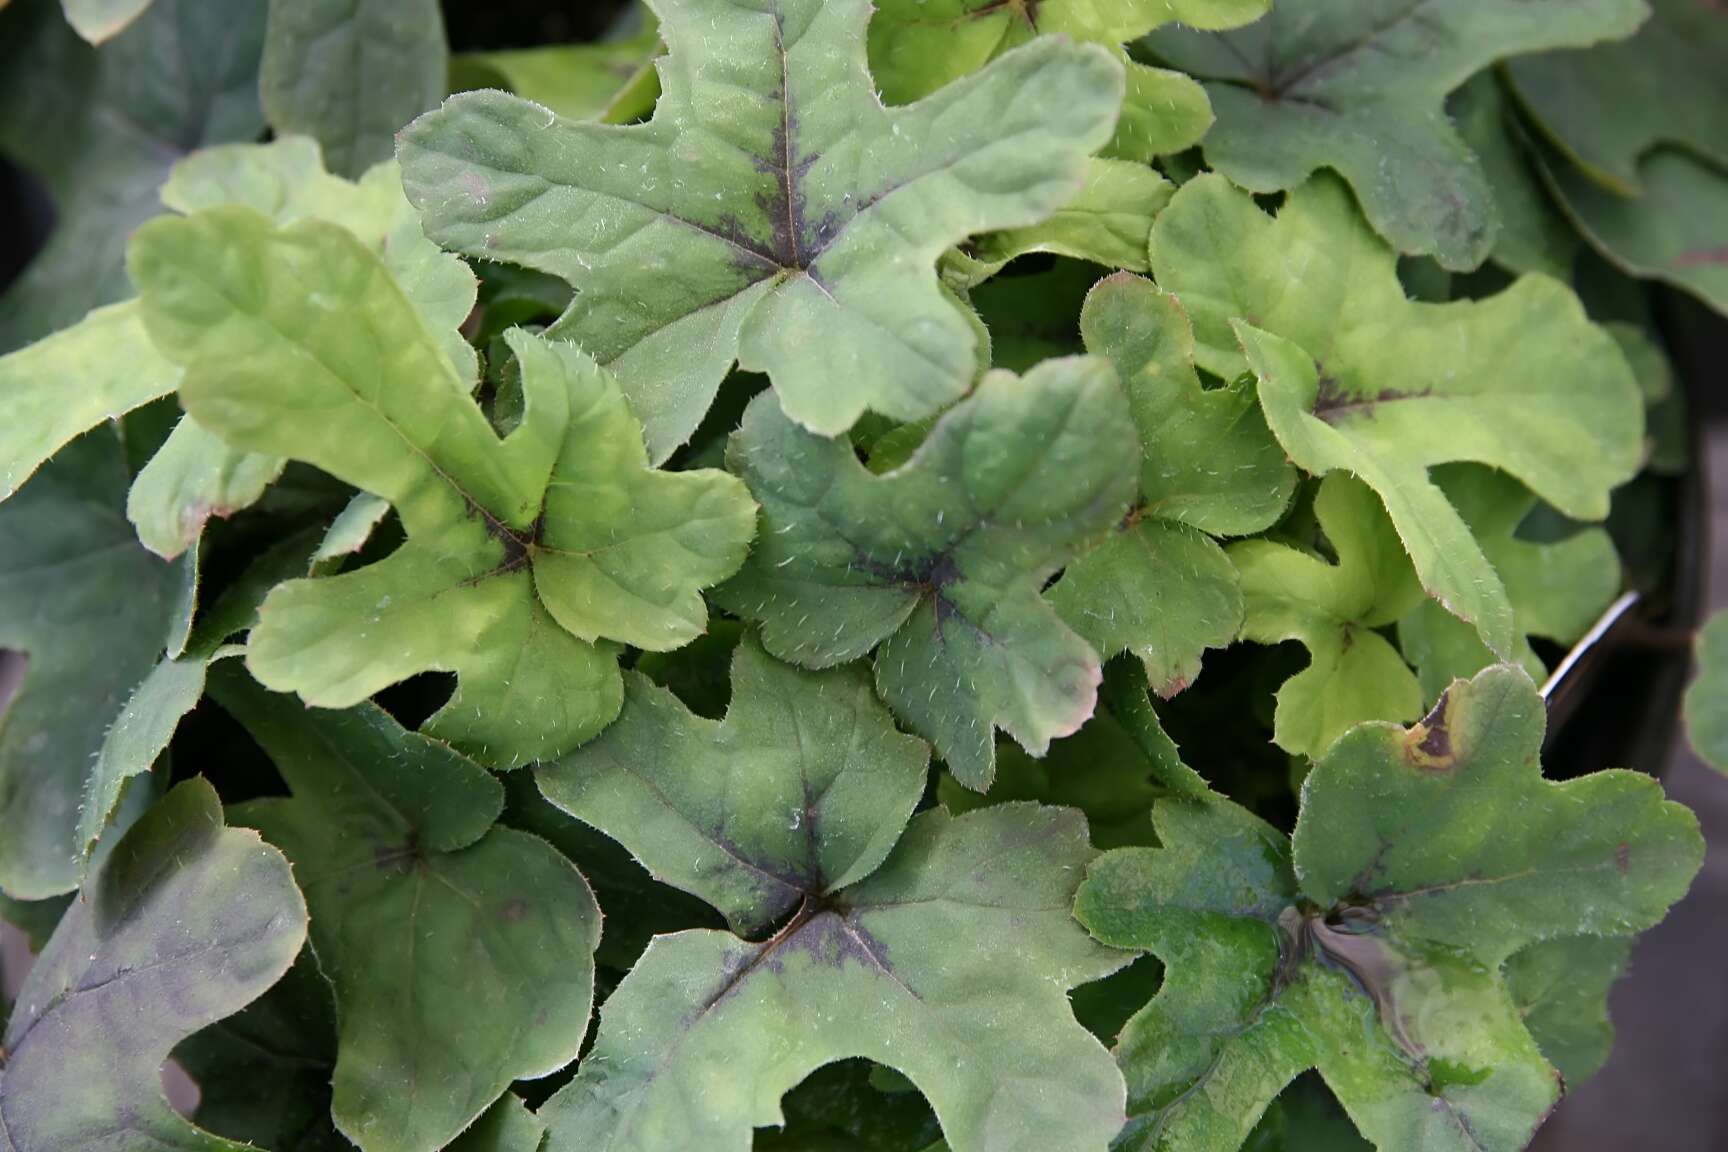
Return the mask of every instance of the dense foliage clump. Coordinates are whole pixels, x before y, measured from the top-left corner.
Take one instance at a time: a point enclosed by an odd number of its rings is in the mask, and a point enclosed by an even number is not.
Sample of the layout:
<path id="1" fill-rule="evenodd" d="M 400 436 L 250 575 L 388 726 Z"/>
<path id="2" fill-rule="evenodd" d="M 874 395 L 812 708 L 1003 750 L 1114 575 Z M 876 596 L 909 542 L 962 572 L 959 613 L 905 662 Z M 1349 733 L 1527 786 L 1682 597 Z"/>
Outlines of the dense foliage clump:
<path id="1" fill-rule="evenodd" d="M 1560 658 L 1636 597 L 1653 620 L 1672 585 L 1672 479 L 1688 470 L 1683 412 L 1644 278 L 1728 311 L 1728 16 L 1685 0 L 1286 0 L 648 0 L 598 41 L 451 52 L 433 0 L 16 0 L 0 12 L 0 152 L 53 200 L 54 230 L 0 299 L 0 644 L 26 658 L 0 725 L 0 912 L 40 953 L 9 1010 L 0 1057 L 0 1150 L 189 1149 L 1010 1151 L 1517 1150 L 1609 1049 L 1606 997 L 1631 947 L 1685 892 L 1703 857 L 1697 821 L 1644 774 L 1540 762 Z M 1728 768 L 1728 631 L 1707 627 L 1686 709 L 1701 754 Z M 164 1099 L 159 1069 L 172 1058 L 199 1087 L 189 1116 Z"/>

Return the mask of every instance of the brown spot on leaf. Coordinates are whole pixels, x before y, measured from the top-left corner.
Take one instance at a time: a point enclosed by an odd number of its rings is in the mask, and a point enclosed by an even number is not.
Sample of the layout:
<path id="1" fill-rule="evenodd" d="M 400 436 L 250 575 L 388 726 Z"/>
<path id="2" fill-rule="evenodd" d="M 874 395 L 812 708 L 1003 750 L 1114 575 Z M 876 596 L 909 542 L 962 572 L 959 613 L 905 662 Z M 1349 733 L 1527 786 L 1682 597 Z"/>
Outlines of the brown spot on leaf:
<path id="1" fill-rule="evenodd" d="M 1456 758 L 1449 727 L 1450 690 L 1448 690 L 1425 718 L 1406 733 L 1403 741 L 1406 761 L 1419 770 L 1434 773 L 1450 772 L 1455 766 Z"/>
<path id="2" fill-rule="evenodd" d="M 1630 850 L 1628 842 L 1621 842 L 1615 849 L 1615 861 L 1617 869 L 1623 876 L 1629 873 Z"/>
<path id="3" fill-rule="evenodd" d="M 508 900 L 500 907 L 499 916 L 506 924 L 513 924 L 520 922 L 526 914 L 528 905 L 522 898 L 516 897 Z"/>

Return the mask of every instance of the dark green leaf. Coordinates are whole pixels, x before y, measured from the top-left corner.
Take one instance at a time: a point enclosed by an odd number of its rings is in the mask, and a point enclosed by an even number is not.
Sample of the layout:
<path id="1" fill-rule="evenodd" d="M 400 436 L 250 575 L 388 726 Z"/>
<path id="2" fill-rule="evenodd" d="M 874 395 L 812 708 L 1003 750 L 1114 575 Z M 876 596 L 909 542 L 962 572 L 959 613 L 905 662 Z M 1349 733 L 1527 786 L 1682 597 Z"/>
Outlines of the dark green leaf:
<path id="1" fill-rule="evenodd" d="M 1127 508 L 1138 453 L 1127 405 L 1108 364 L 1096 358 L 1047 361 L 1022 378 L 993 371 L 970 397 L 945 414 L 907 464 L 883 476 L 871 474 L 844 440 L 826 440 L 796 425 L 769 394 L 754 400 L 728 450 L 728 467 L 744 478 L 763 507 L 757 545 L 741 574 L 718 593 L 724 603 L 763 625 L 763 643 L 773 655 L 814 669 L 858 659 L 874 650 L 877 687 L 902 721 L 933 744 L 960 782 L 982 791 L 994 773 L 994 731 L 999 726 L 1036 756 L 1055 738 L 1075 731 L 1091 713 L 1101 672 L 1098 656 L 1038 595 L 1047 578 L 1105 534 Z"/>
<path id="2" fill-rule="evenodd" d="M 277 134 L 306 134 L 318 140 L 332 173 L 354 177 L 394 154 L 394 133 L 417 115 L 435 106 L 444 94 L 447 66 L 442 18 L 437 0 L 271 0 L 262 60 L 261 89 L 264 112 Z"/>
<path id="3" fill-rule="evenodd" d="M 334 987 L 340 1034 L 334 1074 L 332 1110 L 340 1130 L 367 1152 L 432 1152 L 448 1143 L 496 1100 L 512 1080 L 548 1075 L 574 1060 L 588 1027 L 600 917 L 586 882 L 570 863 L 537 836 L 493 826 L 503 804 L 502 787 L 487 772 L 443 745 L 409 732 L 370 704 L 346 711 L 307 710 L 291 698 L 267 693 L 230 665 L 212 672 L 212 694 L 258 740 L 289 784 L 293 798 L 257 800 L 235 810 L 235 818 L 259 829 L 293 861 L 312 914 L 312 943 L 319 967 Z"/>
<path id="4" fill-rule="evenodd" d="M 96 778 L 96 758 L 107 730 L 169 645 L 183 573 L 140 548 L 122 511 L 127 478 L 118 442 L 108 429 L 98 429 L 71 445 L 0 508 L 0 646 L 21 650 L 30 657 L 25 681 L 0 718 L 0 887 L 18 899 L 37 899 L 76 888 L 83 873 L 86 842 L 107 822 L 107 807 L 80 814 Z M 111 763 L 115 778 L 102 797 L 116 798 L 123 778 L 148 769 L 154 753 Z"/>
<path id="5" fill-rule="evenodd" d="M 196 780 L 180 785 L 136 823 L 86 885 L 27 978 L 5 1034 L 6 1063 L 0 1074 L 0 1144 L 9 1152 L 60 1152 L 65 1149 L 146 1148 L 178 1152 L 213 1152 L 246 1148 L 201 1131 L 175 1113 L 163 1097 L 159 1070 L 175 1044 L 200 1028 L 237 1012 L 286 973 L 306 937 L 307 911 L 283 855 L 248 831 L 224 829 L 218 796 L 206 782 Z"/>
<path id="6" fill-rule="evenodd" d="M 1468 270 L 1481 263 L 1493 247 L 1499 221 L 1485 173 L 1443 111 L 1446 95 L 1472 75 L 1504 57 L 1625 37 L 1639 25 L 1647 10 L 1641 0 L 1330 0 L 1316 5 L 1275 5 L 1269 17 L 1238 31 L 1211 34 L 1172 27 L 1154 33 L 1147 42 L 1168 63 L 1204 79 L 1218 120 L 1202 145 L 1210 165 L 1254 193 L 1294 189 L 1320 168 L 1334 169 L 1349 183 L 1373 227 L 1400 253 L 1432 255 L 1447 269 Z"/>

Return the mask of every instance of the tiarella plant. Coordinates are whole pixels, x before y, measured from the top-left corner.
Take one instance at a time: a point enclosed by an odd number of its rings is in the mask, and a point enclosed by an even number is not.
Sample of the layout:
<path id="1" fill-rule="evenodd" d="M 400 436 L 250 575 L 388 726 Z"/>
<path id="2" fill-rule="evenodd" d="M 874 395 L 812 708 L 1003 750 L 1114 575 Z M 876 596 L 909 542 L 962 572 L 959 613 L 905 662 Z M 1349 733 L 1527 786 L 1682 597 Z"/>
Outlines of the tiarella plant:
<path id="1" fill-rule="evenodd" d="M 0 1056 L 0 1152 L 177 1150 L 1079 1152 L 1514 1151 L 1608 1054 L 1607 990 L 1701 866 L 1698 823 L 1649 777 L 1543 757 L 1549 707 L 1617 618 L 1680 631 L 1673 488 L 1694 465 L 1654 303 L 1681 291 L 1728 312 L 1728 15 L 1687 0 L 1281 0 L 623 0 L 604 39 L 550 44 L 538 22 L 451 56 L 474 12 L 425 0 L 15 0 L 0 11 L 0 154 L 52 200 L 55 227 L 0 300 L 0 642 L 22 675 L 0 718 L 0 916 L 38 952 L 9 1006 Z M 1685 713 L 1699 755 L 1728 771 L 1728 622 L 1704 627 Z M 163 1095 L 170 1060 L 198 1087 Z"/>

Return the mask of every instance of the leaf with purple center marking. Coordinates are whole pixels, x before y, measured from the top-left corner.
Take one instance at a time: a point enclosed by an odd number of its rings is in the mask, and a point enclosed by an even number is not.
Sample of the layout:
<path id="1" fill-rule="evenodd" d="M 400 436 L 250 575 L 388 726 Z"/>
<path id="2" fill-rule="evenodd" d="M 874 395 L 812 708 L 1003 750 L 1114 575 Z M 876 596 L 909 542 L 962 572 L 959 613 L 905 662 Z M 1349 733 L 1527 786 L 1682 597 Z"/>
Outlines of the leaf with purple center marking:
<path id="1" fill-rule="evenodd" d="M 1590 44 L 1631 34 L 1648 12 L 1642 0 L 1330 0 L 1318 6 L 1275 6 L 1266 18 L 1239 30 L 1215 33 L 1174 27 L 1157 30 L 1144 43 L 1160 60 L 1204 80 L 1218 119 L 1203 144 L 1208 164 L 1244 188 L 1263 194 L 1296 188 L 1318 170 L 1330 168 L 1347 181 L 1375 230 L 1401 253 L 1431 255 L 1446 269 L 1469 270 L 1491 251 L 1500 221 L 1484 171 L 1443 110 L 1447 93 L 1505 56 Z"/>
<path id="2" fill-rule="evenodd" d="M 723 721 L 697 717 L 673 694 L 633 672 L 620 719 L 596 740 L 535 772 L 550 801 L 616 839 L 661 880 L 707 900 L 741 935 L 702 929 L 657 936 L 603 1008 L 600 1034 L 577 1079 L 542 1111 L 552 1149 L 747 1152 L 754 1128 L 783 1123 L 780 1098 L 822 1064 L 862 1056 L 905 1072 L 930 1100 L 955 1152 L 1011 1147 L 1101 1152 L 1121 1121 L 1121 1082 L 1102 1047 L 1074 1020 L 1063 992 L 1119 968 L 1123 957 L 1092 944 L 1067 913 L 1090 850 L 1083 818 L 1074 811 L 1017 803 L 955 818 L 940 808 L 907 820 L 925 791 L 928 748 L 897 730 L 860 666 L 806 672 L 775 660 L 748 636 L 733 655 L 731 704 Z"/>
<path id="3" fill-rule="evenodd" d="M 516 1080 L 549 1075 L 574 1060 L 588 1029 L 601 916 L 582 874 L 540 837 L 493 824 L 503 806 L 503 787 L 484 769 L 446 746 L 404 729 L 372 704 L 342 711 L 306 709 L 291 697 L 266 692 L 231 663 L 211 672 L 211 694 L 263 748 L 287 782 L 293 796 L 251 801 L 231 809 L 233 821 L 255 828 L 287 854 L 310 909 L 316 965 L 333 989 L 339 1029 L 330 1111 L 339 1130 L 366 1152 L 436 1152 L 474 1122 Z"/>
<path id="4" fill-rule="evenodd" d="M 521 367 L 526 412 L 510 435 L 499 438 L 426 323 L 380 258 L 345 229 L 313 219 L 280 229 L 249 208 L 224 207 L 150 224 L 134 240 L 132 260 L 153 341 L 185 369 L 180 401 L 197 422 L 237 448 L 307 461 L 394 505 L 408 540 L 384 560 L 332 577 L 288 581 L 272 590 L 249 637 L 247 664 L 262 683 L 324 707 L 347 707 L 400 680 L 431 669 L 457 673 L 457 692 L 427 727 L 490 763 L 511 766 L 560 754 L 610 723 L 622 701 L 617 644 L 665 651 L 700 635 L 707 616 L 700 590 L 737 570 L 753 529 L 753 506 L 739 481 L 716 471 L 661 473 L 648 466 L 638 427 L 612 377 L 572 345 L 513 330 L 505 336 Z"/>
<path id="5" fill-rule="evenodd" d="M 1513 612 L 1504 586 L 1466 523 L 1428 474 L 1434 465 L 1467 460 L 1502 469 L 1568 517 L 1603 520 L 1611 490 L 1636 474 L 1642 451 L 1644 411 L 1637 380 L 1611 333 L 1590 321 L 1572 290 L 1542 274 L 1524 276 L 1493 297 L 1436 304 L 1408 300 L 1397 277 L 1395 254 L 1369 229 L 1339 180 L 1320 176 L 1291 191 L 1274 219 L 1219 176 L 1206 174 L 1182 187 L 1154 225 L 1150 262 L 1162 288 L 1180 297 L 1194 323 L 1198 365 L 1228 379 L 1251 367 L 1267 422 L 1292 461 L 1311 475 L 1348 470 L 1379 494 L 1426 590 L 1450 612 L 1474 625 L 1490 650 L 1503 660 L 1514 652 Z"/>
<path id="6" fill-rule="evenodd" d="M 663 91 L 649 122 L 622 126 L 567 121 L 528 100 L 498 92 L 461 93 L 405 129 L 400 148 L 406 187 L 436 242 L 474 257 L 522 264 L 567 279 L 577 293 L 552 335 L 576 341 L 616 374 L 644 427 L 652 459 L 662 461 L 696 429 L 732 363 L 767 374 L 791 419 L 826 436 L 844 432 L 867 409 L 906 421 L 928 416 L 962 396 L 977 376 L 977 335 L 940 286 L 934 265 L 943 252 L 971 235 L 1036 224 L 1078 191 L 1088 155 L 1108 140 L 1122 97 L 1122 68 L 1101 48 L 1046 37 L 910 107 L 887 109 L 878 101 L 865 61 L 869 0 L 654 0 L 669 53 L 658 62 Z"/>
<path id="7" fill-rule="evenodd" d="M 900 719 L 930 741 L 963 785 L 982 791 L 994 775 L 994 731 L 999 726 L 1036 756 L 1055 738 L 1073 732 L 1091 715 L 1101 674 L 1099 657 L 1039 595 L 1048 577 L 1107 534 L 1129 507 L 1138 457 L 1133 422 L 1110 365 L 1097 357 L 1048 360 L 1023 377 L 992 371 L 969 398 L 945 413 L 907 462 L 882 476 L 870 473 L 845 440 L 828 440 L 802 429 L 784 414 L 771 394 L 754 400 L 728 449 L 728 467 L 746 481 L 762 507 L 758 543 L 742 572 L 716 594 L 723 604 L 760 623 L 768 652 L 807 668 L 827 668 L 875 652 L 876 685 Z"/>
<path id="8" fill-rule="evenodd" d="M 7 1152 L 63 1152 L 68 1149 L 146 1148 L 184 1152 L 242 1152 L 250 1146 L 214 1137 L 178 1115 L 164 1097 L 160 1070 L 175 1043 L 245 1007 L 283 976 L 306 940 L 307 911 L 284 855 L 249 831 L 224 828 L 221 802 L 210 784 L 200 779 L 180 784 L 130 828 L 70 907 L 27 977 L 6 1030 L 0 1076 L 0 1147 Z"/>
<path id="9" fill-rule="evenodd" d="M 1559 1097 L 1561 1084 L 1519 1011 L 1533 997 L 1522 962 L 1517 999 L 1502 972 L 1510 957 L 1533 945 L 1583 936 L 1617 938 L 1651 927 L 1685 891 L 1703 859 L 1697 820 L 1642 774 L 1610 770 L 1560 784 L 1543 780 L 1537 758 L 1544 724 L 1543 702 L 1523 671 L 1500 664 L 1452 687 L 1432 714 L 1408 730 L 1386 723 L 1362 724 L 1340 739 L 1307 777 L 1293 842 L 1228 801 L 1164 801 L 1153 812 L 1161 847 L 1112 850 L 1092 864 L 1075 912 L 1100 941 L 1153 952 L 1167 965 L 1164 986 L 1122 1032 L 1116 1052 L 1129 1081 L 1131 1120 L 1119 1148 L 1138 1152 L 1235 1152 L 1280 1091 L 1306 1069 L 1317 1067 L 1359 1130 L 1381 1151 L 1512 1152 L 1523 1147 Z M 1545 1024 L 1542 1035 L 1570 1060 L 1576 1051 Z M 1591 970 L 1579 995 L 1599 995 L 1600 978 Z"/>

